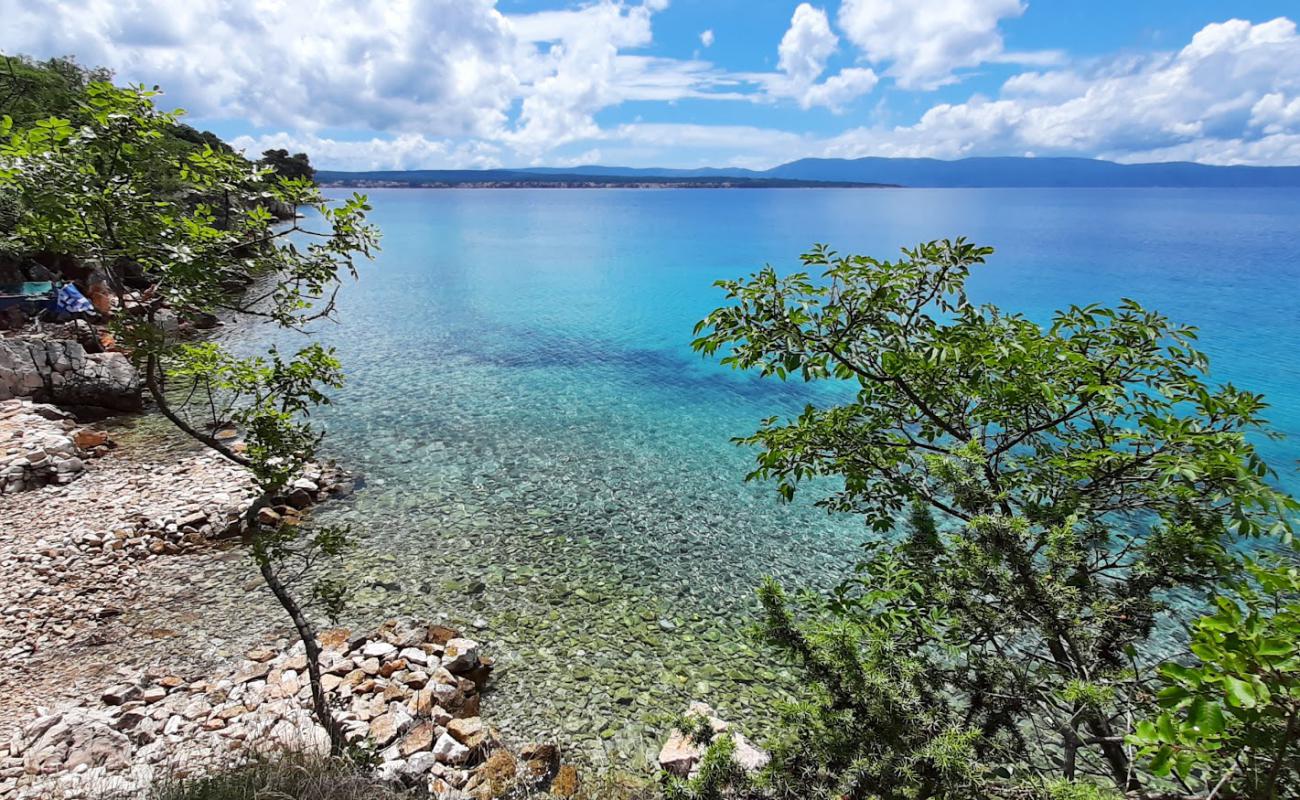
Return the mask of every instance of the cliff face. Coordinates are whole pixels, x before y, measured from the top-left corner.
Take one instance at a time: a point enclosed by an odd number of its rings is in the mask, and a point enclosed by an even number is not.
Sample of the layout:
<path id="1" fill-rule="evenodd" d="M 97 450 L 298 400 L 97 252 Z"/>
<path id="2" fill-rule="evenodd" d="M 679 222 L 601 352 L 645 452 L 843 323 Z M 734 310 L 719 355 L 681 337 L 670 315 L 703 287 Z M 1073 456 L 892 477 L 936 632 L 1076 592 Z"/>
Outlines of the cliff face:
<path id="1" fill-rule="evenodd" d="M 77 341 L 29 336 L 0 339 L 0 400 L 21 397 L 73 407 L 81 406 L 114 411 L 136 411 L 142 407 L 142 384 L 139 376 L 126 357 L 119 353 L 88 353 Z"/>

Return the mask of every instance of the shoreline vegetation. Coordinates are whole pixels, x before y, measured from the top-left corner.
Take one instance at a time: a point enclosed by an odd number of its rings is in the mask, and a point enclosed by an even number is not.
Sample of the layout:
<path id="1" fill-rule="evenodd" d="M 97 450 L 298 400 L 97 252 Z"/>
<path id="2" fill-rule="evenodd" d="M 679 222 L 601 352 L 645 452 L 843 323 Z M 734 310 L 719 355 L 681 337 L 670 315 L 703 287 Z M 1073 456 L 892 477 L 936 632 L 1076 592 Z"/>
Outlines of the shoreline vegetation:
<path id="1" fill-rule="evenodd" d="M 698 698 L 676 721 L 658 756 L 660 772 L 627 784 L 579 774 L 560 742 L 518 743 L 490 727 L 491 648 L 438 621 L 396 619 L 359 633 L 336 625 L 353 587 L 336 579 L 355 532 L 316 523 L 310 508 L 352 489 L 347 477 L 317 463 L 311 414 L 342 384 L 342 367 L 324 345 L 238 358 L 202 332 L 230 319 L 263 319 L 291 332 L 332 313 L 336 288 L 378 245 L 364 196 L 329 205 L 306 155 L 269 150 L 257 165 L 156 107 L 152 91 L 120 88 L 71 62 L 7 59 L 0 145 L 4 282 L 57 286 L 56 304 L 21 302 L 6 309 L 0 431 L 6 442 L 1 518 L 15 531 L 3 564 L 14 588 L 3 614 L 19 633 L 3 644 L 27 669 L 3 675 L 2 719 L 29 718 L 0 748 L 0 791 L 22 798 L 255 798 L 269 787 L 305 799 L 391 794 L 447 799 L 656 797 L 665 800 L 984 800 L 1281 800 L 1300 788 L 1300 569 L 1291 535 L 1300 504 L 1281 492 L 1251 442 L 1266 431 L 1261 395 L 1209 382 L 1195 332 L 1135 303 L 1062 309 L 1048 328 L 966 297 L 966 280 L 993 252 L 962 240 L 933 240 L 888 261 L 814 247 L 791 275 L 770 268 L 719 285 L 725 302 L 697 324 L 694 350 L 765 378 L 854 382 L 854 400 L 766 421 L 742 442 L 757 453 L 751 478 L 771 481 L 784 500 L 833 478 L 842 486 L 817 501 L 830 511 L 859 515 L 872 533 L 860 562 L 826 595 L 764 583 L 755 640 L 786 658 L 802 677 L 801 693 L 754 742 Z M 246 602 L 248 618 L 220 649 L 178 657 L 152 627 L 165 618 L 193 633 L 201 608 L 159 608 L 160 595 L 178 604 Z M 116 452 L 112 433 L 46 401 L 86 414 L 148 405 L 190 449 Z M 726 176 L 587 177 L 527 177 L 554 188 L 783 188 Z M 1172 660 L 1152 639 L 1161 623 L 1188 625 L 1187 649 Z M 261 575 L 218 563 L 227 536 Z M 85 657 L 84 647 L 125 654 L 116 672 Z M 1274 555 L 1245 557 L 1240 546 L 1260 543 Z M 1182 593 L 1203 603 L 1183 610 L 1167 600 Z M 299 224 L 298 208 L 313 209 L 315 228 Z"/>

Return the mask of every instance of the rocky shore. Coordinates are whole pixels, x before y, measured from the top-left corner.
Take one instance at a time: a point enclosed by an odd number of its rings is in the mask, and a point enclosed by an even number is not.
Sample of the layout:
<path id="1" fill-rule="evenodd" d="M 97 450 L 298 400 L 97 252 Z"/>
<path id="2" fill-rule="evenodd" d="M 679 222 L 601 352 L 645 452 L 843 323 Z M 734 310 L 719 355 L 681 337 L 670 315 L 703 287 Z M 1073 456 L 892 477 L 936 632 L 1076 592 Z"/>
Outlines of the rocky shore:
<path id="1" fill-rule="evenodd" d="M 0 568 L 0 731 L 0 795 L 24 798 L 131 797 L 157 777 L 201 773 L 274 748 L 320 749 L 328 740 L 311 716 L 304 650 L 281 635 L 286 623 L 239 549 L 226 546 L 256 494 L 247 472 L 208 451 L 118 447 L 106 429 L 81 425 L 58 408 L 21 399 L 0 402 L 0 440 L 6 492 L 0 500 L 0 529 L 5 532 Z M 561 765 L 557 747 L 540 743 L 510 751 L 480 716 L 480 696 L 493 664 L 477 643 L 442 625 L 390 623 L 368 633 L 322 631 L 324 685 L 349 740 L 376 753 L 379 775 L 395 783 L 422 787 L 438 798 L 491 798 L 523 785 L 567 796 L 577 784 L 576 770 Z M 296 482 L 292 493 L 268 512 L 292 521 L 312 504 L 347 491 L 348 483 L 334 470 L 311 470 Z"/>
<path id="2" fill-rule="evenodd" d="M 255 648 L 230 669 L 214 675 L 183 676 L 148 670 L 73 704 L 42 712 L 0 748 L 4 766 L 0 790 L 20 798 L 133 796 L 158 777 L 194 774 L 232 764 L 253 755 L 285 748 L 328 751 L 328 738 L 308 712 L 307 661 L 300 643 L 283 651 Z M 322 666 L 328 698 L 350 741 L 377 754 L 377 774 L 395 784 L 424 788 L 437 798 L 488 800 L 521 788 L 568 797 L 577 786 L 576 770 L 561 764 L 558 748 L 535 743 L 511 752 L 479 715 L 480 693 L 491 671 L 491 660 L 481 654 L 479 644 L 444 626 L 407 624 L 391 621 L 370 634 L 355 635 L 343 628 L 321 632 Z"/>

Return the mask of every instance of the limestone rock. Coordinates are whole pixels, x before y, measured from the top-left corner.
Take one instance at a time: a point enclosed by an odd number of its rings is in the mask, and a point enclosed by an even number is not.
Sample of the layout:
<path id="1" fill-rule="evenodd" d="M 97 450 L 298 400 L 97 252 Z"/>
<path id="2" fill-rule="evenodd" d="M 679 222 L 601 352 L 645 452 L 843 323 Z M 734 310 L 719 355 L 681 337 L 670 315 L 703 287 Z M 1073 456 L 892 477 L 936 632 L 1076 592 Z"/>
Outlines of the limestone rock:
<path id="1" fill-rule="evenodd" d="M 404 758 L 408 758 L 421 751 L 429 750 L 434 740 L 434 725 L 429 722 L 423 722 L 410 729 L 402 739 L 399 745 L 399 751 Z"/>
<path id="2" fill-rule="evenodd" d="M 443 733 L 437 740 L 433 746 L 433 753 L 440 763 L 454 765 L 463 764 L 470 757 L 470 750 L 447 733 Z"/>
<path id="3" fill-rule="evenodd" d="M 658 763 L 663 770 L 673 775 L 684 778 L 688 776 L 700 759 L 702 754 L 700 748 L 681 731 L 673 729 L 661 749 L 658 758 Z"/>
<path id="4" fill-rule="evenodd" d="M 26 397 L 62 405 L 97 407 L 117 411 L 136 411 L 142 407 L 142 385 L 139 375 L 126 357 L 119 353 L 88 353 L 78 341 L 40 336 L 24 336 L 0 340 L 0 400 L 16 397 Z"/>
<path id="5" fill-rule="evenodd" d="M 479 665 L 479 644 L 472 640 L 461 638 L 453 638 L 446 642 L 442 659 L 442 667 L 453 673 L 467 672 Z"/>

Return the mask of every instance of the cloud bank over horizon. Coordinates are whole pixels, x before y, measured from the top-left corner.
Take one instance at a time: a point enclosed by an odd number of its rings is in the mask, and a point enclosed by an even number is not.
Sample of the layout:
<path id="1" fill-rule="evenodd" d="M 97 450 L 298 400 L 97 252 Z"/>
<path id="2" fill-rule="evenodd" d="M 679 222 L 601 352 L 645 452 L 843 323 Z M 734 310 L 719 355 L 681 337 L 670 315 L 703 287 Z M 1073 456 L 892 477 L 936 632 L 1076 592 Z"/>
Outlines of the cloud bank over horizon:
<path id="1" fill-rule="evenodd" d="M 1089 156 L 1126 162 L 1192 160 L 1216 164 L 1300 164 L 1300 32 L 1285 15 L 1242 20 L 1229 13 L 1197 22 L 1181 40 L 1099 51 L 1089 43 L 1030 33 L 1034 16 L 1054 13 L 1047 3 L 1022 0 L 855 0 L 782 4 L 775 16 L 745 20 L 661 0 L 566 3 L 481 0 L 307 0 L 292 4 L 239 0 L 66 0 L 57 3 L 0 0 L 0 51 L 42 58 L 63 55 L 113 69 L 122 80 L 163 85 L 166 102 L 188 109 L 191 124 L 212 128 L 251 153 L 274 147 L 308 151 L 319 166 L 340 169 L 452 168 L 603 163 L 636 166 L 769 166 L 803 157 L 1034 155 Z"/>

